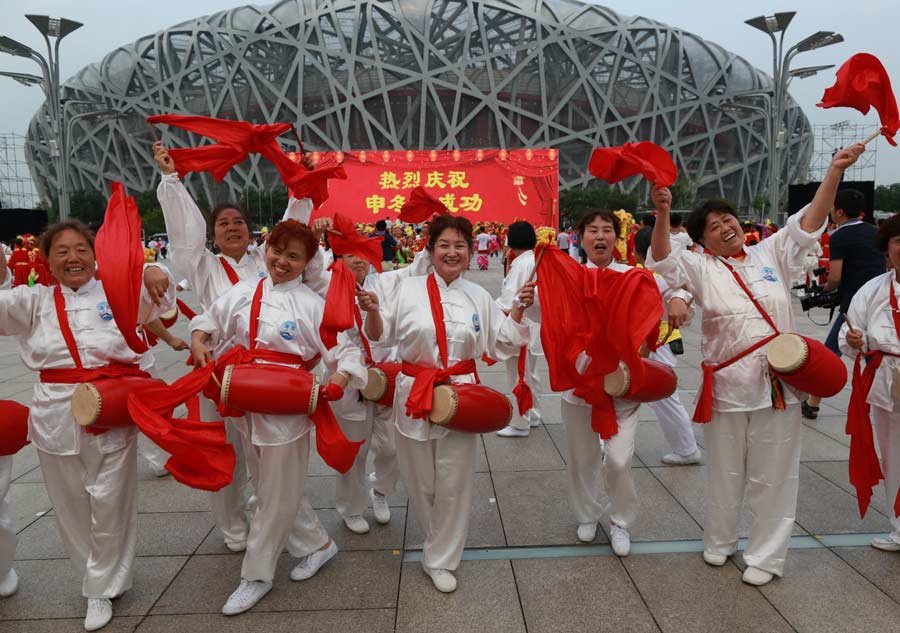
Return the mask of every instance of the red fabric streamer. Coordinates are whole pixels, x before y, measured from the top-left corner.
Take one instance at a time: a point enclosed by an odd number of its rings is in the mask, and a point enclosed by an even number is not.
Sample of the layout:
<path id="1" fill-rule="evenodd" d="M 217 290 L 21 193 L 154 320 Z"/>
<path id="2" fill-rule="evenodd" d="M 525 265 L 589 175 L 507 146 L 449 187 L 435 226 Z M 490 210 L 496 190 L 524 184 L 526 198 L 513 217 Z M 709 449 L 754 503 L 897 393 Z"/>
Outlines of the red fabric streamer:
<path id="1" fill-rule="evenodd" d="M 316 448 L 323 461 L 332 468 L 343 474 L 347 473 L 353 465 L 360 447 L 365 442 L 348 440 L 342 431 L 330 405 L 327 399 L 320 399 L 316 409 L 310 417 L 316 428 Z"/>
<path id="2" fill-rule="evenodd" d="M 17 402 L 9 400 L 0 400 L 0 449 L 0 456 L 14 455 L 30 442 L 27 440 L 29 408 Z"/>
<path id="3" fill-rule="evenodd" d="M 169 385 L 136 390 L 128 396 L 128 412 L 140 430 L 159 446 L 171 454 L 165 466 L 176 480 L 193 488 L 211 491 L 220 490 L 231 482 L 236 460 L 234 449 L 227 441 L 224 422 L 202 422 L 189 419 L 172 418 L 172 411 L 178 406 L 187 402 L 202 390 L 209 381 L 215 367 L 210 363 L 206 367 L 191 372 Z"/>
<path id="4" fill-rule="evenodd" d="M 190 320 L 198 315 L 186 304 L 180 299 L 176 299 L 176 304 L 179 310 L 186 318 Z"/>
<path id="5" fill-rule="evenodd" d="M 520 351 L 517 368 L 518 370 L 518 381 L 513 389 L 513 393 L 516 399 L 519 416 L 523 416 L 534 406 L 532 390 L 525 380 L 525 375 L 527 352 L 527 346 L 523 346 Z"/>
<path id="6" fill-rule="evenodd" d="M 354 313 L 354 307 L 356 306 L 355 277 L 341 259 L 336 259 L 329 268 L 332 274 L 325 301 L 325 307 L 319 329 L 320 337 L 328 349 L 334 348 L 337 344 L 337 333 L 353 328 L 355 324 Z"/>
<path id="7" fill-rule="evenodd" d="M 333 179 L 347 180 L 347 173 L 341 165 L 308 171 L 297 163 L 291 163 L 297 167 L 296 171 L 285 180 L 285 184 L 295 198 L 299 199 L 308 198 L 312 200 L 314 209 L 320 207 L 328 198 L 328 180 Z"/>
<path id="8" fill-rule="evenodd" d="M 658 187 L 669 187 L 677 181 L 677 169 L 669 153 L 654 143 L 646 141 L 638 143 L 627 143 L 623 146 L 595 149 L 592 154 L 588 168 L 594 177 L 612 184 L 636 175 L 641 175 Z"/>
<path id="9" fill-rule="evenodd" d="M 447 207 L 438 200 L 432 197 L 423 187 L 419 186 L 412 190 L 408 201 L 402 206 L 399 216 L 399 220 L 408 223 L 420 223 L 429 220 L 434 214 L 445 215 L 449 213 Z"/>
<path id="10" fill-rule="evenodd" d="M 139 213 L 133 197 L 126 195 L 122 183 L 114 182 L 110 185 L 112 193 L 106 211 L 103 224 L 97 233 L 95 241 L 95 250 L 98 270 L 103 280 L 103 288 L 115 321 L 127 344 L 135 353 L 140 354 L 148 350 L 147 343 L 138 335 L 136 327 L 141 319 L 139 312 L 144 260 L 141 236 L 141 223 Z"/>
<path id="11" fill-rule="evenodd" d="M 373 265 L 378 272 L 382 272 L 382 244 L 384 236 L 374 236 L 370 237 L 362 235 L 356 230 L 356 225 L 352 219 L 340 213 L 335 213 L 333 220 L 333 230 L 328 233 L 328 241 L 335 255 L 339 256 L 350 254 L 366 260 Z"/>
<path id="12" fill-rule="evenodd" d="M 881 62 L 875 56 L 865 53 L 860 53 L 853 56 L 839 68 L 836 74 L 837 80 L 833 86 L 825 90 L 821 102 L 816 105 L 821 108 L 844 107 L 851 107 L 866 115 L 869 111 L 873 106 L 880 116 L 881 133 L 891 145 L 896 146 L 895 136 L 900 128 L 900 115 L 889 77 Z"/>

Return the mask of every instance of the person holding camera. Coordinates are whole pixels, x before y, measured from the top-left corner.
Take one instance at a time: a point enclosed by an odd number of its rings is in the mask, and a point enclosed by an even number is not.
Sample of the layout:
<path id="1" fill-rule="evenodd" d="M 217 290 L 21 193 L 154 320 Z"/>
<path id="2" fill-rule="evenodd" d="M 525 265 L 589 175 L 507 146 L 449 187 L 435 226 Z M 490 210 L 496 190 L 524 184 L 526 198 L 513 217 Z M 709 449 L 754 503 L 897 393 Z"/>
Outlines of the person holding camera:
<path id="1" fill-rule="evenodd" d="M 830 234 L 830 264 L 825 291 L 838 290 L 840 301 L 839 311 L 824 345 L 840 357 L 838 336 L 851 301 L 859 289 L 867 282 L 885 271 L 885 256 L 875 247 L 876 227 L 860 218 L 866 206 L 863 193 L 854 189 L 843 189 L 836 193 L 831 219 L 837 227 Z M 811 397 L 801 405 L 803 417 L 813 420 L 817 418 L 821 398 Z"/>

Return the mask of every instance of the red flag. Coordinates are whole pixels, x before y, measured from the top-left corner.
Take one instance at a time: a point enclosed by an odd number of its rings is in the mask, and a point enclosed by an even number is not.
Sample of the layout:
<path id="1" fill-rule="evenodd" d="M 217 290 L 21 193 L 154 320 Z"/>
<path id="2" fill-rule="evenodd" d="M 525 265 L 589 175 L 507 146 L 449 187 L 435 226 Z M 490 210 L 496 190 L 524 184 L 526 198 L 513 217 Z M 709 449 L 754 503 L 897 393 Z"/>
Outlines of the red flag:
<path id="1" fill-rule="evenodd" d="M 148 350 L 147 344 L 137 333 L 136 328 L 140 320 L 148 315 L 139 315 L 144 259 L 141 237 L 141 223 L 137 207 L 132 196 L 126 197 L 122 183 L 114 182 L 111 186 L 112 192 L 102 225 L 96 236 L 95 245 L 96 258 L 106 297 L 116 323 L 128 345 L 136 353 L 141 354 Z"/>
<path id="2" fill-rule="evenodd" d="M 334 229 L 329 234 L 328 241 L 335 255 L 339 256 L 349 254 L 357 256 L 370 262 L 378 272 L 382 272 L 382 244 L 384 237 L 379 235 L 370 237 L 362 235 L 356 230 L 356 225 L 350 218 L 339 213 L 335 213 L 333 220 Z"/>
<path id="3" fill-rule="evenodd" d="M 341 165 L 308 171 L 297 163 L 292 163 L 298 168 L 293 175 L 289 176 L 285 184 L 296 199 L 308 198 L 312 200 L 314 208 L 317 208 L 328 199 L 328 179 L 335 179 L 347 180 L 347 174 Z"/>
<path id="4" fill-rule="evenodd" d="M 430 195 L 423 187 L 419 186 L 412 190 L 409 199 L 402 207 L 399 216 L 399 220 L 409 223 L 418 223 L 426 221 L 431 218 L 433 214 L 445 215 L 449 212 L 445 205 Z"/>
<path id="5" fill-rule="evenodd" d="M 677 179 L 677 169 L 669 153 L 652 142 L 641 142 L 636 144 L 628 143 L 620 147 L 598 148 L 593 151 L 588 168 L 591 174 L 598 179 L 614 183 L 635 175 L 642 175 L 649 181 L 659 187 L 670 187 Z"/>
<path id="6" fill-rule="evenodd" d="M 336 259 L 329 268 L 332 274 L 327 292 L 325 308 L 319 330 L 322 340 L 329 349 L 337 345 L 337 333 L 351 328 L 355 326 L 354 309 L 356 298 L 354 276 L 341 259 Z"/>
<path id="7" fill-rule="evenodd" d="M 853 56 L 839 68 L 836 74 L 837 80 L 833 87 L 826 89 L 821 102 L 816 105 L 821 108 L 844 107 L 851 107 L 866 115 L 872 106 L 878 112 L 882 126 L 881 133 L 891 145 L 898 145 L 894 138 L 900 128 L 900 115 L 889 77 L 881 62 L 875 56 L 865 53 L 860 53 Z"/>

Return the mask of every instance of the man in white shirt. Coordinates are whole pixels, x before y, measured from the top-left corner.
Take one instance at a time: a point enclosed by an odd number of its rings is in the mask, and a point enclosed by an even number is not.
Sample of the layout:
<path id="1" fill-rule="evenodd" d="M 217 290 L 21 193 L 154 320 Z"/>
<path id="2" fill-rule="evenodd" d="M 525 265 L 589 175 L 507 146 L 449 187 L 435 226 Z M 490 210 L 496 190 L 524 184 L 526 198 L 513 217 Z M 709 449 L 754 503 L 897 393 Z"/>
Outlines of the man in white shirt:
<path id="1" fill-rule="evenodd" d="M 569 249 L 570 244 L 570 240 L 568 232 L 564 231 L 560 231 L 557 237 L 557 244 L 560 249 L 565 252 Z"/>

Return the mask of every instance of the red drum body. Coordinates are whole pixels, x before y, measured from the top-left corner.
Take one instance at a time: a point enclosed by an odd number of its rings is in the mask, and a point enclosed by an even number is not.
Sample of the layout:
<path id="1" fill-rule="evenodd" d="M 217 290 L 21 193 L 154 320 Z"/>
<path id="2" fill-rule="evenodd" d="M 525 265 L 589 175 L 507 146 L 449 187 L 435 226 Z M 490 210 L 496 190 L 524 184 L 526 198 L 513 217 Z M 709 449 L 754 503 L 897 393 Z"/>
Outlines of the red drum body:
<path id="1" fill-rule="evenodd" d="M 159 317 L 164 327 L 167 329 L 173 326 L 176 322 L 178 318 L 179 314 L 177 307 L 163 314 Z"/>
<path id="2" fill-rule="evenodd" d="M 128 412 L 127 405 L 128 396 L 133 390 L 148 387 L 166 386 L 164 382 L 156 379 L 131 376 L 111 378 L 78 384 L 74 392 L 71 401 L 73 417 L 80 426 L 108 429 L 132 426 L 133 422 Z"/>
<path id="3" fill-rule="evenodd" d="M 654 402 L 671 396 L 677 388 L 677 376 L 672 368 L 660 362 L 646 358 L 641 359 L 644 370 L 644 380 L 639 384 L 633 384 L 630 371 L 625 364 L 621 362 L 618 369 L 604 377 L 604 391 L 609 395 L 615 398 L 620 398 L 636 402 Z"/>
<path id="4" fill-rule="evenodd" d="M 309 415 L 315 411 L 318 403 L 318 377 L 304 370 L 281 365 L 267 364 L 241 364 L 228 366 L 223 373 L 220 395 L 222 404 L 239 410 L 274 415 Z"/>
<path id="5" fill-rule="evenodd" d="M 368 380 L 366 386 L 361 392 L 364 399 L 373 401 L 377 404 L 387 407 L 393 407 L 396 378 L 401 369 L 401 363 L 380 363 L 368 368 Z"/>
<path id="6" fill-rule="evenodd" d="M 830 397 L 836 395 L 847 383 L 847 370 L 841 359 L 818 341 L 801 335 L 791 333 L 779 335 L 767 345 L 767 358 L 771 368 L 783 382 L 800 391 L 818 397 Z"/>
<path id="7" fill-rule="evenodd" d="M 432 409 L 429 418 L 431 422 L 457 431 L 473 433 L 487 433 L 499 430 L 507 426 L 511 419 L 514 410 L 509 400 L 504 394 L 483 385 L 473 384 L 446 384 L 434 387 Z"/>
<path id="8" fill-rule="evenodd" d="M 29 408 L 17 402 L 9 400 L 0 400 L 0 456 L 13 455 L 30 442 L 27 440 Z"/>

